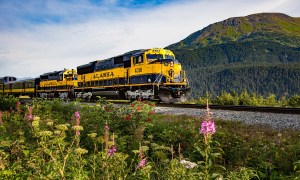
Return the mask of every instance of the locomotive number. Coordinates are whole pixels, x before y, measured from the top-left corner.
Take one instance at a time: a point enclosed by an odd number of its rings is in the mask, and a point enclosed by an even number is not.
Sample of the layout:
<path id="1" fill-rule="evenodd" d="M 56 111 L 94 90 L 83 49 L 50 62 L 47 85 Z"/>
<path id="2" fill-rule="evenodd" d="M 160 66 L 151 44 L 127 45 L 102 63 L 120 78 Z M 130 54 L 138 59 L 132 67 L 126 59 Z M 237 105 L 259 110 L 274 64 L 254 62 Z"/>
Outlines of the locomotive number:
<path id="1" fill-rule="evenodd" d="M 135 73 L 139 73 L 142 72 L 142 68 L 136 68 L 135 71 Z"/>

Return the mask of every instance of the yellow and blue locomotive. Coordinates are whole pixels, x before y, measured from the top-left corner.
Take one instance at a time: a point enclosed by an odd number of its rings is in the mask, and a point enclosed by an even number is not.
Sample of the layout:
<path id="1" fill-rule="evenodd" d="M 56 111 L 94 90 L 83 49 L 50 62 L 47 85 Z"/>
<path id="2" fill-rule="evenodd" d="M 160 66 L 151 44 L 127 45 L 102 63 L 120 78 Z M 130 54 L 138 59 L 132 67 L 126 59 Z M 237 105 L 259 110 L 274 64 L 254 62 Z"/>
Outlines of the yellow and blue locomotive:
<path id="1" fill-rule="evenodd" d="M 100 61 L 96 61 L 77 67 L 78 79 L 78 87 L 75 88 L 74 92 L 75 97 L 91 98 L 97 96 L 105 96 L 114 97 L 120 99 L 138 99 L 138 98 L 154 100 L 159 100 L 170 103 L 186 101 L 189 89 L 185 73 L 182 69 L 181 65 L 175 58 L 174 54 L 169 50 L 157 48 L 152 49 L 138 50 L 126 53 L 115 57 Z"/>
<path id="2" fill-rule="evenodd" d="M 72 69 L 63 69 L 65 70 L 51 72 L 40 75 L 39 81 L 40 80 L 36 90 L 37 94 L 38 97 L 45 98 L 60 98 L 62 99 L 73 98 L 74 90 L 75 87 L 77 87 L 77 75 L 76 70 Z"/>
<path id="3" fill-rule="evenodd" d="M 8 83 L 5 78 L 0 79 L 0 92 L 5 93 L 19 95 L 28 94 L 26 95 L 35 96 L 43 98 L 75 98 L 92 99 L 98 96 L 107 97 L 117 99 L 142 99 L 157 100 L 170 103 L 179 102 L 183 102 L 187 100 L 187 94 L 190 88 L 187 81 L 185 71 L 183 71 L 180 63 L 175 58 L 174 54 L 169 50 L 157 48 L 152 49 L 136 50 L 104 60 L 98 60 L 77 67 L 77 71 L 72 69 L 52 72 L 43 74 L 36 78 L 18 81 L 11 79 Z"/>

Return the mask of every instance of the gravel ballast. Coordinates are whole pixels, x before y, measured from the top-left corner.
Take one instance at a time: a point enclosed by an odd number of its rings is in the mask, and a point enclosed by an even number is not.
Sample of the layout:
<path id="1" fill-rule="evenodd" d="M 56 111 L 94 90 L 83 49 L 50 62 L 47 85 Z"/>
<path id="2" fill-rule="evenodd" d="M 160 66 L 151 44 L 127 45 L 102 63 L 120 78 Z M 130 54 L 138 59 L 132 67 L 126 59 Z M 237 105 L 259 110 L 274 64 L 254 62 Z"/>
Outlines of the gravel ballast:
<path id="1" fill-rule="evenodd" d="M 211 110 L 213 119 L 214 118 L 225 120 L 239 121 L 250 125 L 259 124 L 263 125 L 267 125 L 273 128 L 273 129 L 277 129 L 280 130 L 289 128 L 294 129 L 300 129 L 300 115 L 298 114 L 287 114 L 269 113 L 257 112 L 235 111 L 221 110 L 217 110 L 213 109 L 215 110 Z M 165 107 L 154 107 L 154 109 L 156 113 L 167 114 L 171 114 L 178 115 L 183 114 L 193 116 L 202 116 L 204 115 L 206 110 L 204 109 L 181 108 Z"/>

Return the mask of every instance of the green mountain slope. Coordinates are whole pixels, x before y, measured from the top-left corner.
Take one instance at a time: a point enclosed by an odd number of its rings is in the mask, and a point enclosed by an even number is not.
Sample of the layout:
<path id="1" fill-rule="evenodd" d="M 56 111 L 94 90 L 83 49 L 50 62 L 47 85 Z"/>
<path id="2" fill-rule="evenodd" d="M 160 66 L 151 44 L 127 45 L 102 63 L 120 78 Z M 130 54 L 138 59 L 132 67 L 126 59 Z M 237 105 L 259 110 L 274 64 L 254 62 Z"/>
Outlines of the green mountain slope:
<path id="1" fill-rule="evenodd" d="M 226 20 L 212 24 L 203 29 L 192 34 L 180 42 L 171 45 L 165 48 L 172 49 L 182 63 L 190 78 L 190 82 L 192 86 L 192 93 L 194 97 L 202 95 L 207 91 L 215 95 L 219 94 L 223 90 L 230 91 L 234 90 L 241 91 L 245 90 L 263 95 L 273 93 L 279 96 L 286 95 L 300 94 L 300 18 L 295 18 L 279 13 L 262 13 L 242 17 L 230 18 Z"/>
<path id="2" fill-rule="evenodd" d="M 256 14 L 243 17 L 230 18 L 226 20 L 210 25 L 203 29 L 192 34 L 183 40 L 177 43 L 170 46 L 169 47 L 173 49 L 181 49 L 185 48 L 190 49 L 195 49 L 211 45 L 220 44 L 231 42 L 240 42 L 257 41 L 255 40 L 264 41 L 268 41 L 277 42 L 281 44 L 288 45 L 294 47 L 298 47 L 300 44 L 300 18 L 294 18 L 284 14 L 276 13 L 262 13 L 260 14 Z"/>

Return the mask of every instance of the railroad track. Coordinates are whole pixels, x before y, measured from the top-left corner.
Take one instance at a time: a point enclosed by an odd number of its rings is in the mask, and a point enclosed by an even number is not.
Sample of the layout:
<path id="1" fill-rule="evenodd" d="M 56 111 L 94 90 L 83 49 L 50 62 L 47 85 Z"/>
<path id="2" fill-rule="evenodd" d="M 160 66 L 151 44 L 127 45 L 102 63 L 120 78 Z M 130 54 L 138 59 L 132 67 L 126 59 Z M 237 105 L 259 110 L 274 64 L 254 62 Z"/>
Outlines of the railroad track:
<path id="1" fill-rule="evenodd" d="M 272 107 L 252 106 L 246 106 L 226 105 L 212 105 L 212 104 L 208 106 L 211 109 L 222 110 L 239 111 L 258 112 L 276 113 L 287 114 L 300 114 L 300 108 L 280 107 Z M 202 109 L 206 109 L 206 105 L 192 104 L 173 104 L 157 103 L 156 106 L 161 107 L 168 107 L 185 108 Z M 111 103 L 116 104 L 130 104 L 130 102 L 128 101 L 110 101 Z M 95 102 L 84 102 L 87 103 L 97 103 Z M 28 98 L 27 100 L 24 101 L 28 101 Z"/>
<path id="2" fill-rule="evenodd" d="M 278 107 L 269 107 L 251 106 L 244 106 L 226 105 L 209 105 L 209 108 L 212 109 L 224 110 L 239 111 L 259 112 L 277 113 L 286 114 L 300 114 L 300 108 L 296 108 Z M 157 106 L 166 107 L 188 108 L 194 108 L 205 109 L 206 107 L 206 105 L 193 104 L 157 104 Z"/>
<path id="3" fill-rule="evenodd" d="M 280 107 L 272 107 L 252 106 L 248 106 L 224 105 L 214 105 L 212 104 L 208 106 L 210 109 L 223 110 L 240 111 L 259 112 L 277 113 L 286 114 L 300 114 L 300 108 Z M 168 107 L 185 108 L 202 109 L 206 109 L 206 105 L 192 104 L 173 104 L 157 103 L 156 106 L 161 107 Z M 111 103 L 120 104 L 127 104 L 130 102 L 113 102 Z"/>

